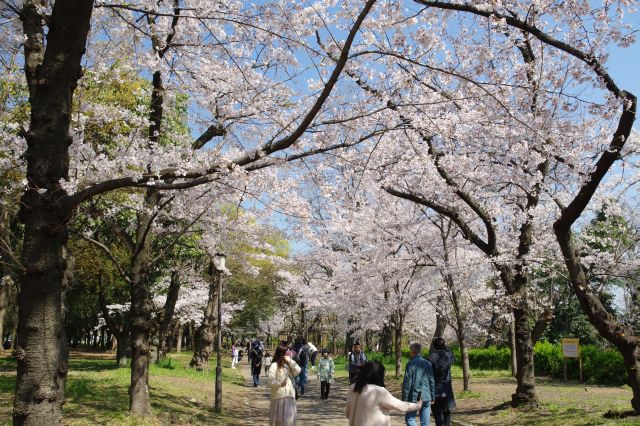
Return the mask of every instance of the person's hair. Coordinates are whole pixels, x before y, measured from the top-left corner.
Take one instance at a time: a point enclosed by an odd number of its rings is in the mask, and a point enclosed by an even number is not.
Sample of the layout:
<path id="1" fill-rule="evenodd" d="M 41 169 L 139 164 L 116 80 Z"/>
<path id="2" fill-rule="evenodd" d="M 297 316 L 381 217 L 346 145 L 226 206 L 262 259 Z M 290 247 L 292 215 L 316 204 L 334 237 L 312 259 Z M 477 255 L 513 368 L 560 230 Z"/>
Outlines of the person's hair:
<path id="1" fill-rule="evenodd" d="M 444 338 L 440 337 L 435 337 L 433 340 L 433 347 L 437 350 L 446 350 L 446 344 Z"/>
<path id="2" fill-rule="evenodd" d="M 423 349 L 423 345 L 419 342 L 411 342 L 409 345 L 410 350 L 411 350 L 418 354 L 418 355 L 421 354 L 421 353 Z"/>
<path id="3" fill-rule="evenodd" d="M 377 361 L 368 361 L 360 370 L 357 377 L 354 388 L 354 392 L 361 393 L 365 386 L 370 384 L 382 387 L 385 387 L 384 380 L 385 369 L 383 364 Z"/>
<path id="4" fill-rule="evenodd" d="M 327 348 L 323 348 L 321 352 L 322 354 L 327 353 L 327 354 L 330 353 L 329 349 Z"/>
<path id="5" fill-rule="evenodd" d="M 285 361 L 284 358 L 288 349 L 288 347 L 284 344 L 280 344 L 276 350 L 272 360 L 272 363 L 277 363 L 277 365 L 279 369 L 283 367 Z"/>

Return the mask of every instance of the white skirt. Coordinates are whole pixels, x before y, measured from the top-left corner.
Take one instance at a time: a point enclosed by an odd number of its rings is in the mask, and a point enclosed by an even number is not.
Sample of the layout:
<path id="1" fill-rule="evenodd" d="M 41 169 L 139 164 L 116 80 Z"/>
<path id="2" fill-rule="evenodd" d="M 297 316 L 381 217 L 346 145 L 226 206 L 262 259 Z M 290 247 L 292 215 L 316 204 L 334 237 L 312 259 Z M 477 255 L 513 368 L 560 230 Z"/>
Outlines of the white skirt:
<path id="1" fill-rule="evenodd" d="M 270 404 L 270 419 L 269 426 L 295 426 L 296 424 L 297 411 L 295 399 L 290 397 L 272 400 Z"/>

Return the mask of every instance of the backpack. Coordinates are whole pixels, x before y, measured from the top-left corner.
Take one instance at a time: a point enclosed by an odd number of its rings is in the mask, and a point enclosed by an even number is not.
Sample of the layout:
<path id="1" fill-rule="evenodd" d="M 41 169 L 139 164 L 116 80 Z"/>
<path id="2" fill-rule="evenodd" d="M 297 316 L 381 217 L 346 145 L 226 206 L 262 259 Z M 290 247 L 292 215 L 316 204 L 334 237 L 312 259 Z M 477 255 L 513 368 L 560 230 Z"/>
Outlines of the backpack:
<path id="1" fill-rule="evenodd" d="M 262 350 L 258 347 L 254 347 L 251 351 L 251 356 L 252 364 L 257 366 L 261 364 L 262 360 L 262 355 L 263 357 Z"/>
<path id="2" fill-rule="evenodd" d="M 306 344 L 301 347 L 300 348 L 292 358 L 298 365 L 303 366 L 307 364 L 308 362 L 309 355 L 308 351 L 308 347 Z"/>

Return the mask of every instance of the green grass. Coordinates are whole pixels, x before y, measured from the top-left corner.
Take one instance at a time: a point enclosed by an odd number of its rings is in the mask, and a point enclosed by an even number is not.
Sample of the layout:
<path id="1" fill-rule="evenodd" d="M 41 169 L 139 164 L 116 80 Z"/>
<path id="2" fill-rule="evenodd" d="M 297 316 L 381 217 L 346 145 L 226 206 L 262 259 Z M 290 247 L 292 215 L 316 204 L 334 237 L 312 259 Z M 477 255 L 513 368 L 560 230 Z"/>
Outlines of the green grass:
<path id="1" fill-rule="evenodd" d="M 100 359 L 99 357 L 71 358 L 66 390 L 66 402 L 64 408 L 66 424 L 73 425 L 92 425 L 96 424 L 115 425 L 203 424 L 233 424 L 237 419 L 238 413 L 229 407 L 222 415 L 216 415 L 212 410 L 215 378 L 215 358 L 210 360 L 211 367 L 208 371 L 198 372 L 188 367 L 191 353 L 171 354 L 170 359 L 158 365 L 152 364 L 150 371 L 150 391 L 154 418 L 148 419 L 137 418 L 128 413 L 129 400 L 128 391 L 130 376 L 130 368 L 117 368 L 113 359 Z M 11 419 L 11 399 L 14 393 L 16 361 L 9 358 L 0 358 L 0 424 L 9 424 Z M 245 383 L 239 371 L 230 369 L 229 361 L 226 356 L 223 362 L 223 396 L 226 389 L 233 392 L 234 388 Z"/>

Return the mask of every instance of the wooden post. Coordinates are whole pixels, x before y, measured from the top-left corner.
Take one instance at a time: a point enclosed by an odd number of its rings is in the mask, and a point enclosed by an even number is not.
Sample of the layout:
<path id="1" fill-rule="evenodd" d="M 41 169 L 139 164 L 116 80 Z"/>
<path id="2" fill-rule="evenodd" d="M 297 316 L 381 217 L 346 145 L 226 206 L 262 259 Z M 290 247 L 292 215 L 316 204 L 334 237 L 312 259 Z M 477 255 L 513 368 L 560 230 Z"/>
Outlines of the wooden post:
<path id="1" fill-rule="evenodd" d="M 579 372 L 580 382 L 583 382 L 583 375 L 582 364 L 581 353 L 579 357 L 578 356 L 579 364 Z"/>

